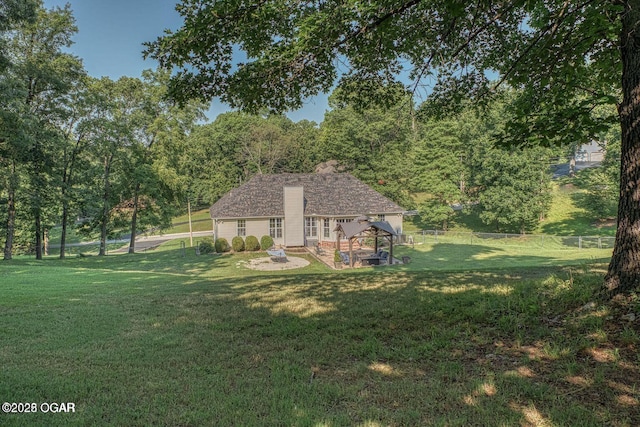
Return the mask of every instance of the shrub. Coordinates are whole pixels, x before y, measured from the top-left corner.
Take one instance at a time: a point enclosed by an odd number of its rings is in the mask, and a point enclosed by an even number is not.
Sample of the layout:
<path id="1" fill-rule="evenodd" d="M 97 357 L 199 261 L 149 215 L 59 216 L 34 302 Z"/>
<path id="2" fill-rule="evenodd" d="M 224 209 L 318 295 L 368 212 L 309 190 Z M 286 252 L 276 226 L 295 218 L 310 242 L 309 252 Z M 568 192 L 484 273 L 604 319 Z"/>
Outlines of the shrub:
<path id="1" fill-rule="evenodd" d="M 257 238 L 257 237 L 251 235 L 246 237 L 245 242 L 245 250 L 248 251 L 256 251 L 260 250 L 260 243 Z"/>
<path id="2" fill-rule="evenodd" d="M 244 240 L 241 236 L 237 236 L 232 239 L 232 248 L 234 252 L 241 252 L 245 250 L 245 245 Z"/>
<path id="3" fill-rule="evenodd" d="M 266 250 L 274 246 L 274 242 L 271 236 L 267 235 L 265 235 L 261 237 L 260 246 L 262 250 Z"/>
<path id="4" fill-rule="evenodd" d="M 215 248 L 217 253 L 229 252 L 231 248 L 230 247 L 228 241 L 224 238 L 217 238 L 215 242 Z"/>
<path id="5" fill-rule="evenodd" d="M 339 250 L 335 250 L 334 253 L 334 262 L 338 262 L 340 263 L 342 262 L 342 258 Z"/>
<path id="6" fill-rule="evenodd" d="M 213 239 L 208 237 L 205 237 L 200 241 L 198 245 L 199 251 L 201 254 L 207 254 L 211 253 L 215 251 L 215 245 Z"/>

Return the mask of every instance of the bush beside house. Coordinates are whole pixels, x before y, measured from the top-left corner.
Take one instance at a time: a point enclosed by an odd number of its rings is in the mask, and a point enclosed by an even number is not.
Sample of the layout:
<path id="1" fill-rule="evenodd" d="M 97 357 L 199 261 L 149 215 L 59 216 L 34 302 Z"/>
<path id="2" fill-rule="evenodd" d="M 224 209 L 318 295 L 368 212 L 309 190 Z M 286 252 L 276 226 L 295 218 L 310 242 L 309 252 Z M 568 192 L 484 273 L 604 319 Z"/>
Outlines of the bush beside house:
<path id="1" fill-rule="evenodd" d="M 269 249 L 274 246 L 274 242 L 272 237 L 268 235 L 265 235 L 261 237 L 260 246 L 263 251 Z"/>
<path id="2" fill-rule="evenodd" d="M 232 248 L 234 252 L 243 252 L 245 249 L 245 245 L 244 240 L 241 236 L 237 236 L 232 239 Z"/>
<path id="3" fill-rule="evenodd" d="M 259 241 L 258 241 L 257 237 L 251 235 L 246 237 L 245 242 L 245 250 L 248 251 L 256 251 L 260 250 L 261 246 Z"/>
<path id="4" fill-rule="evenodd" d="M 207 254 L 212 253 L 215 251 L 215 245 L 213 239 L 208 237 L 205 237 L 199 242 L 198 247 L 199 253 L 203 254 Z"/>
<path id="5" fill-rule="evenodd" d="M 231 248 L 228 242 L 225 238 L 217 238 L 215 242 L 215 246 L 216 252 L 220 253 L 229 252 Z"/>

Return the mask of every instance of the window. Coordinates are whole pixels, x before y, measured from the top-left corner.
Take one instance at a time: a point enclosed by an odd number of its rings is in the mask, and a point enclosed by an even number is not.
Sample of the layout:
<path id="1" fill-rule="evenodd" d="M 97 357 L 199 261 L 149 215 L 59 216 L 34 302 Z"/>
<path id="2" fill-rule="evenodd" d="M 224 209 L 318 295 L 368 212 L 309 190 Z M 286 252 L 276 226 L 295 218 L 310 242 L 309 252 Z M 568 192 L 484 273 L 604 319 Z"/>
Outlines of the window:
<path id="1" fill-rule="evenodd" d="M 337 220 L 336 218 L 336 223 L 341 224 L 350 222 L 353 220 L 350 218 L 338 218 Z"/>
<path id="2" fill-rule="evenodd" d="M 378 220 L 381 221 L 385 221 L 385 215 L 383 214 L 379 214 L 378 216 Z"/>
<path id="3" fill-rule="evenodd" d="M 318 233 L 317 232 L 317 219 L 314 217 L 308 217 L 306 218 L 305 219 L 305 236 L 308 237 L 317 237 Z"/>
<path id="4" fill-rule="evenodd" d="M 282 238 L 282 219 L 280 218 L 272 218 L 268 221 L 270 221 L 269 230 L 270 236 L 273 238 Z"/>
<path id="5" fill-rule="evenodd" d="M 327 218 L 326 217 L 323 221 L 323 237 L 326 238 L 330 238 L 330 220 Z"/>
<path id="6" fill-rule="evenodd" d="M 237 236 L 246 236 L 246 220 L 237 220 Z"/>

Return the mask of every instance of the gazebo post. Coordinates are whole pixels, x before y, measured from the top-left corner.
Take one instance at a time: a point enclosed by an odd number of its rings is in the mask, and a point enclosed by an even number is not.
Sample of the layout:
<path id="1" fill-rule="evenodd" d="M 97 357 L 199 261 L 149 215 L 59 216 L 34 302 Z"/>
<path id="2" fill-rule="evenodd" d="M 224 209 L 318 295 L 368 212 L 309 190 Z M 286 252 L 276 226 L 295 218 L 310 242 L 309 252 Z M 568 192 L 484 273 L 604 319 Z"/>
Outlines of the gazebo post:
<path id="1" fill-rule="evenodd" d="M 349 261 L 350 267 L 354 268 L 353 267 L 354 265 L 353 254 L 353 248 L 352 250 L 353 242 L 353 237 L 349 238 Z"/>
<path id="2" fill-rule="evenodd" d="M 389 258 L 388 262 L 391 266 L 393 263 L 393 235 L 390 235 L 389 238 L 390 243 L 389 254 Z"/>

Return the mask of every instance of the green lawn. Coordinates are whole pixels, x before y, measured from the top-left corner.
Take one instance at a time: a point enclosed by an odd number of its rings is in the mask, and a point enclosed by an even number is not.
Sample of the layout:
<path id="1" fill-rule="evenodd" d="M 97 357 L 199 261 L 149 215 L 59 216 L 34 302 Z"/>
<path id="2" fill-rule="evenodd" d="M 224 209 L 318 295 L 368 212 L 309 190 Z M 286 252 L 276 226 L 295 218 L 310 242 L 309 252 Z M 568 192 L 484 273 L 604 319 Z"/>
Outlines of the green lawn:
<path id="1" fill-rule="evenodd" d="M 585 309 L 599 283 L 603 264 L 587 264 L 594 258 L 583 251 L 562 251 L 564 255 L 541 252 L 538 256 L 479 246 L 399 248 L 398 252 L 412 254 L 411 265 L 335 272 L 315 262 L 303 269 L 274 273 L 257 272 L 243 267 L 249 258 L 265 254 L 198 256 L 188 249 L 184 255 L 171 244 L 146 254 L 36 261 L 24 258 L 1 263 L 0 304 L 0 395 L 4 402 L 74 402 L 76 413 L 0 414 L 2 425 L 156 425 L 331 426 L 444 425 L 634 426 L 640 424 L 640 333 L 637 322 L 621 321 L 618 309 L 597 304 Z M 637 300 L 626 307 L 640 312 Z M 557 265 L 574 262 L 579 266 L 568 268 Z"/>
<path id="2" fill-rule="evenodd" d="M 191 223 L 192 221 L 192 232 L 207 231 L 212 231 L 213 226 L 208 208 L 198 211 L 192 212 Z M 185 233 L 189 232 L 188 215 L 184 214 L 173 219 L 171 227 L 163 230 L 152 233 L 153 234 L 166 234 Z"/>
<path id="3" fill-rule="evenodd" d="M 615 222 L 602 226 L 582 207 L 585 191 L 578 188 L 569 182 L 559 184 L 554 186 L 553 195 L 553 202 L 545 220 L 540 223 L 537 232 L 539 233 L 552 235 L 595 236 L 615 236 Z"/>

